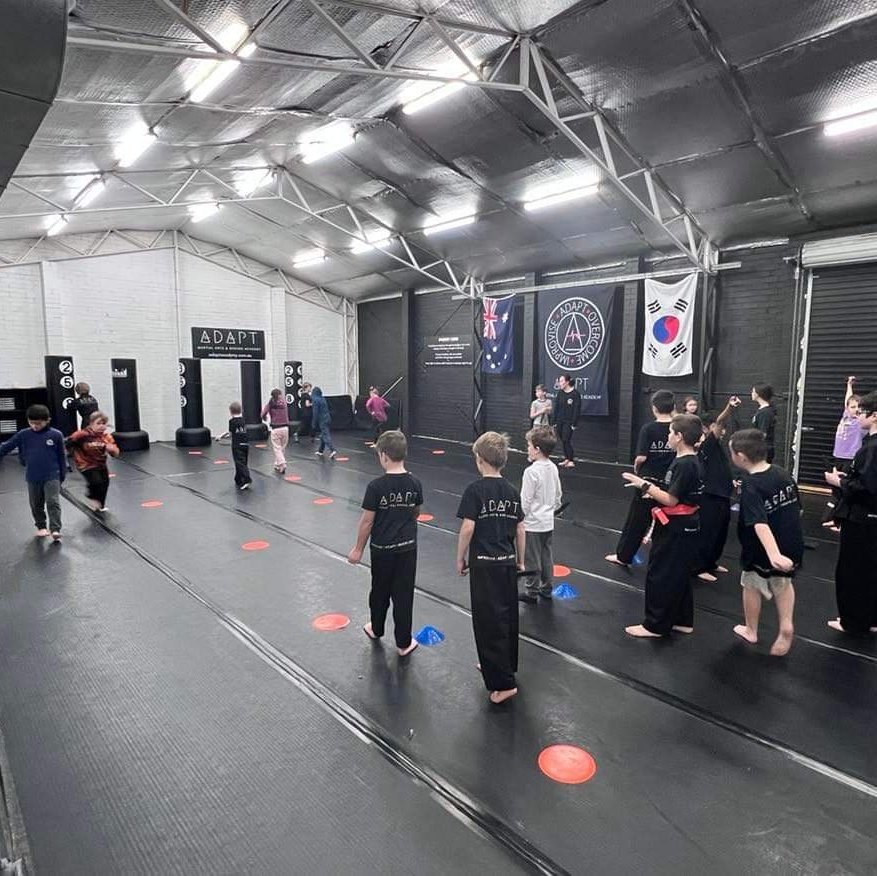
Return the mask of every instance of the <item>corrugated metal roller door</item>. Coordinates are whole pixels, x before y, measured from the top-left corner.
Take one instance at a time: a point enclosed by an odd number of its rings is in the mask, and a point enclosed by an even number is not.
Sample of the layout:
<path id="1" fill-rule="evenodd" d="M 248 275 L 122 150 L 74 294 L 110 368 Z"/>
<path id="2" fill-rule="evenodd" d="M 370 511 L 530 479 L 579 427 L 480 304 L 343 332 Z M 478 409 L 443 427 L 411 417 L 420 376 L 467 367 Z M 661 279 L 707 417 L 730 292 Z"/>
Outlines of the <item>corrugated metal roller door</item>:
<path id="1" fill-rule="evenodd" d="M 862 394 L 877 387 L 877 263 L 814 269 L 804 390 L 799 478 L 802 483 L 825 485 L 823 473 L 833 450 L 835 431 L 843 409 L 846 377 L 851 374 L 859 378 L 855 389 Z"/>

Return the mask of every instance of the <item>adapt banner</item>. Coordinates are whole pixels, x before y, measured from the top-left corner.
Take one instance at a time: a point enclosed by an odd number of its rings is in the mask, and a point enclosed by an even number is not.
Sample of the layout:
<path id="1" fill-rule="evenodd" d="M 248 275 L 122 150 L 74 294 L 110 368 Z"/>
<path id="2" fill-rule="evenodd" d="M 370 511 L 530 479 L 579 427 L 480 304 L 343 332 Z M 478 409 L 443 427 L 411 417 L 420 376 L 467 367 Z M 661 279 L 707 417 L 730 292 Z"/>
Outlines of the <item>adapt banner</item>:
<path id="1" fill-rule="evenodd" d="M 557 387 L 558 376 L 569 372 L 582 398 L 581 414 L 585 415 L 608 416 L 608 389 L 609 347 L 616 286 L 584 286 L 570 289 L 537 293 L 537 316 L 539 328 L 540 380 L 549 391 Z"/>
<path id="2" fill-rule="evenodd" d="M 265 332 L 261 330 L 250 330 L 227 328 L 191 327 L 193 358 L 252 360 L 264 360 L 266 356 Z"/>

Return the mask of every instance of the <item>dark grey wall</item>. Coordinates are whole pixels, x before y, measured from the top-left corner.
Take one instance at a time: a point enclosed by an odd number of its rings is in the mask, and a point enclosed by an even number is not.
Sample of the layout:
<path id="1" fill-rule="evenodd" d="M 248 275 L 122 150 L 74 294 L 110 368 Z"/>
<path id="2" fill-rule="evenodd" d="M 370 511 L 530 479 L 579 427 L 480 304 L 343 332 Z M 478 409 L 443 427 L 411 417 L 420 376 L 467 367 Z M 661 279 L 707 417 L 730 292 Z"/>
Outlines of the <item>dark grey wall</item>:
<path id="1" fill-rule="evenodd" d="M 404 372 L 401 338 L 402 312 L 402 298 L 395 298 L 363 303 L 358 306 L 359 390 L 361 395 L 367 395 L 369 386 L 376 385 L 384 393 Z M 399 399 L 402 386 L 397 386 L 390 394 L 390 398 Z"/>

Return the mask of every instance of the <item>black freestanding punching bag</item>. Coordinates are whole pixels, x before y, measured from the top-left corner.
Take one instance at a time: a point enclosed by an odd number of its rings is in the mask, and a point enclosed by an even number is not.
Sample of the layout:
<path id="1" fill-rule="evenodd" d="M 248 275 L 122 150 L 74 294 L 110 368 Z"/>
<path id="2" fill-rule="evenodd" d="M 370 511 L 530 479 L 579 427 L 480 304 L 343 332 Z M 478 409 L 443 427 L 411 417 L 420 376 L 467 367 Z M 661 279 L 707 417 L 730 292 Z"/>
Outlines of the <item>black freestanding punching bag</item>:
<path id="1" fill-rule="evenodd" d="M 261 362 L 247 360 L 241 362 L 241 399 L 245 423 L 249 440 L 253 441 L 267 438 L 268 431 L 266 426 L 261 420 Z"/>
<path id="2" fill-rule="evenodd" d="M 209 429 L 203 426 L 203 402 L 201 372 L 201 360 L 192 358 L 180 358 L 179 363 L 180 398 L 182 425 L 175 433 L 175 442 L 177 447 L 195 447 L 206 446 L 211 443 L 211 434 Z"/>
<path id="3" fill-rule="evenodd" d="M 300 410 L 302 371 L 302 362 L 294 360 L 284 361 L 284 381 L 286 401 L 288 409 L 288 415 L 290 422 L 301 422 Z"/>
<path id="4" fill-rule="evenodd" d="M 149 437 L 147 432 L 140 429 L 139 398 L 136 367 L 136 359 L 111 359 L 111 363 L 115 424 L 114 439 L 121 450 L 126 451 L 144 450 L 149 448 Z"/>
<path id="5" fill-rule="evenodd" d="M 78 429 L 76 419 L 74 385 L 75 385 L 73 359 L 69 356 L 44 356 L 45 373 L 48 396 L 48 405 L 52 418 L 52 425 L 67 436 Z"/>

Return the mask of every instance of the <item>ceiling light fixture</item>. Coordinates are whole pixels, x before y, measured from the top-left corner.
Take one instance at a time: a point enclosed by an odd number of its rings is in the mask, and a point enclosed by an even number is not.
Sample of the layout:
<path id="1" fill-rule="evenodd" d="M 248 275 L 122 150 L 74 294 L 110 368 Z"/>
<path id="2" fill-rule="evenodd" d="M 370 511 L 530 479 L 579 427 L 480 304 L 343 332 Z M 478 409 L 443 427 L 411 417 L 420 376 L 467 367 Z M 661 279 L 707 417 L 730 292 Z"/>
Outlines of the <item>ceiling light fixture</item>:
<path id="1" fill-rule="evenodd" d="M 189 95 L 189 99 L 195 103 L 201 103 L 240 67 L 240 62 L 236 60 L 227 60 L 214 62 L 209 61 L 199 62 L 205 65 L 210 65 L 210 69 L 205 71 L 206 75 L 192 90 Z M 256 44 L 251 42 L 243 46 L 236 54 L 238 58 L 248 58 L 256 51 Z"/>
<path id="2" fill-rule="evenodd" d="M 838 136 L 847 133 L 877 126 L 877 110 L 866 112 L 844 118 L 828 123 L 824 127 L 824 132 L 825 136 Z"/>
<path id="3" fill-rule="evenodd" d="M 318 264 L 326 261 L 328 257 L 322 249 L 312 249 L 301 252 L 293 258 L 293 266 L 299 268 Z"/>
<path id="4" fill-rule="evenodd" d="M 409 115 L 415 114 L 442 101 L 463 89 L 466 82 L 474 82 L 478 78 L 471 72 L 461 77 L 461 81 L 448 83 L 434 88 L 404 104 L 402 108 L 404 114 Z"/>
<path id="5" fill-rule="evenodd" d="M 242 197 L 247 198 L 254 194 L 257 190 L 269 183 L 273 177 L 273 170 L 269 169 L 266 170 L 257 168 L 239 173 L 233 185 L 237 193 Z"/>
<path id="6" fill-rule="evenodd" d="M 351 252 L 355 254 L 359 254 L 377 249 L 383 249 L 390 245 L 392 241 L 392 234 L 388 231 L 381 231 L 374 233 L 367 233 L 364 240 L 359 239 L 354 242 L 351 248 Z"/>
<path id="7" fill-rule="evenodd" d="M 219 212 L 220 208 L 219 204 L 215 202 L 205 202 L 203 203 L 189 204 L 188 209 L 190 220 L 194 223 L 198 223 L 214 215 Z"/>
<path id="8" fill-rule="evenodd" d="M 476 213 L 452 218 L 439 219 L 423 227 L 423 230 L 426 235 L 432 235 L 449 230 L 467 226 L 475 223 L 477 217 Z"/>
<path id="9" fill-rule="evenodd" d="M 67 217 L 61 214 L 55 214 L 48 217 L 46 221 L 46 236 L 51 237 L 56 235 L 61 232 L 61 231 L 67 223 Z"/>
<path id="10" fill-rule="evenodd" d="M 125 168 L 134 164 L 140 156 L 156 142 L 157 138 L 155 134 L 142 123 L 131 129 L 116 148 L 116 156 L 120 167 Z"/>
<path id="11" fill-rule="evenodd" d="M 303 164 L 312 164 L 347 147 L 354 142 L 355 130 L 347 123 L 332 123 L 314 132 L 313 139 L 300 145 Z"/>
<path id="12" fill-rule="evenodd" d="M 598 178 L 595 171 L 590 173 L 555 181 L 537 186 L 530 190 L 526 195 L 523 202 L 524 210 L 533 211 L 594 195 L 598 190 Z"/>
<path id="13" fill-rule="evenodd" d="M 75 198 L 74 203 L 77 208 L 85 208 L 95 200 L 106 188 L 106 182 L 104 178 L 98 175 L 94 175 L 91 180 L 80 192 Z"/>

